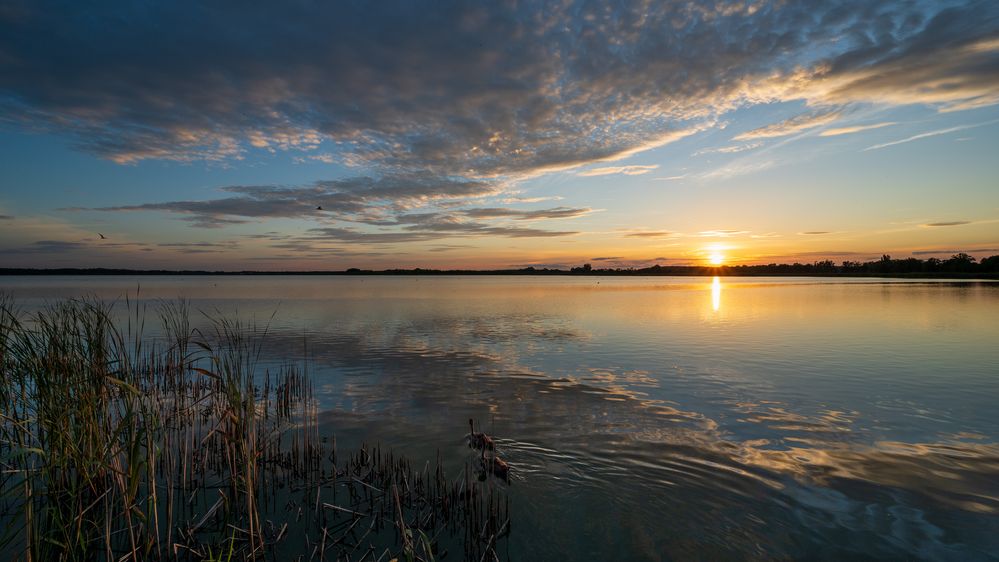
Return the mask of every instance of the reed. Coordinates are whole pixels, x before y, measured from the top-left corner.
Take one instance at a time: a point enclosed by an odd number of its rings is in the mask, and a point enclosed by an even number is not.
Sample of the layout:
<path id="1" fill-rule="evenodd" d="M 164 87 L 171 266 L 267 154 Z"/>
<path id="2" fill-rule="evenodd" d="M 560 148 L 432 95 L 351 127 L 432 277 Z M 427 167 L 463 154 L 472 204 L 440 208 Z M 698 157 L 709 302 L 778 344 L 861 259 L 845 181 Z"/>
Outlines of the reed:
<path id="1" fill-rule="evenodd" d="M 310 376 L 303 367 L 289 366 L 273 371 L 259 366 L 266 328 L 217 315 L 208 317 L 206 329 L 192 329 L 190 304 L 184 301 L 163 302 L 157 311 L 162 336 L 144 337 L 145 308 L 126 299 L 125 327 L 119 325 L 113 304 L 91 299 L 66 300 L 29 316 L 19 312 L 13 299 L 0 294 L 0 521 L 6 530 L 0 537 L 0 558 L 22 560 L 230 560 L 294 558 L 321 560 L 405 559 L 430 560 L 460 546 L 466 559 L 498 559 L 497 543 L 509 533 L 509 507 L 499 487 L 478 480 L 473 465 L 452 481 L 445 476 L 440 460 L 417 471 L 410 462 L 376 446 L 338 456 L 335 436 L 322 434 Z"/>

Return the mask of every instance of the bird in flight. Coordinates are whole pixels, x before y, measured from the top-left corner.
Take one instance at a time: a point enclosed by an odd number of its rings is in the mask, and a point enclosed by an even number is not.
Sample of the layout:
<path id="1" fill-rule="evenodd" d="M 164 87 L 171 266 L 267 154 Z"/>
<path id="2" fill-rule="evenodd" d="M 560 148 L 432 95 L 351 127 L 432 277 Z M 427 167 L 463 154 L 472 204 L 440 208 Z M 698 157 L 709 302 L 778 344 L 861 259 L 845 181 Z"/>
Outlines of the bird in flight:
<path id="1" fill-rule="evenodd" d="M 323 207 L 321 205 L 316 207 L 316 210 L 321 211 L 323 210 Z"/>
<path id="2" fill-rule="evenodd" d="M 107 239 L 106 238 L 103 234 L 98 232 L 98 234 L 101 240 Z"/>

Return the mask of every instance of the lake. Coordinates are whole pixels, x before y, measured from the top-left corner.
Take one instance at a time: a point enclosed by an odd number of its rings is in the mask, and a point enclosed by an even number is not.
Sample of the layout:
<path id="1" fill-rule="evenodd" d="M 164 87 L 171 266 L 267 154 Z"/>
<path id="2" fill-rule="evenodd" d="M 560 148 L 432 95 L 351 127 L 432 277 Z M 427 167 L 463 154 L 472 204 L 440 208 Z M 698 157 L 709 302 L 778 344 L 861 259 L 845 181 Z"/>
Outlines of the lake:
<path id="1" fill-rule="evenodd" d="M 864 279 L 643 277 L 220 276 L 166 277 L 0 277 L 0 291 L 10 293 L 27 312 L 67 296 L 95 295 L 150 307 L 145 332 L 156 337 L 155 305 L 160 299 L 188 298 L 193 309 L 254 320 L 267 330 L 263 359 L 266 365 L 303 364 L 312 375 L 320 403 L 322 428 L 347 446 L 380 443 L 423 463 L 441 454 L 449 465 L 460 466 L 469 453 L 462 440 L 471 417 L 497 440 L 499 451 L 511 466 L 512 533 L 503 548 L 512 560 L 611 559 L 623 560 L 817 558 L 990 559 L 999 549 L 999 283 Z"/>

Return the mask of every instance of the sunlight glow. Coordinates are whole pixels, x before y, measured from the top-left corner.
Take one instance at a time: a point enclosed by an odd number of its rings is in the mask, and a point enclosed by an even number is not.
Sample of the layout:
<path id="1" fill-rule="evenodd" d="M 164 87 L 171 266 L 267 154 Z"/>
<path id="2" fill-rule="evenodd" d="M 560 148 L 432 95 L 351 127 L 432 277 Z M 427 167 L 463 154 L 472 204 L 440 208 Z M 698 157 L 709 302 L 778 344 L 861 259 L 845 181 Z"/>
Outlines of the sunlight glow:
<path id="1" fill-rule="evenodd" d="M 718 252 L 714 252 L 709 257 L 709 262 L 711 265 L 718 266 L 722 265 L 724 262 L 724 256 Z"/>
<path id="2" fill-rule="evenodd" d="M 712 306 L 714 311 L 718 311 L 720 309 L 721 295 L 721 284 L 720 279 L 717 275 L 713 278 L 711 292 L 712 290 Z"/>

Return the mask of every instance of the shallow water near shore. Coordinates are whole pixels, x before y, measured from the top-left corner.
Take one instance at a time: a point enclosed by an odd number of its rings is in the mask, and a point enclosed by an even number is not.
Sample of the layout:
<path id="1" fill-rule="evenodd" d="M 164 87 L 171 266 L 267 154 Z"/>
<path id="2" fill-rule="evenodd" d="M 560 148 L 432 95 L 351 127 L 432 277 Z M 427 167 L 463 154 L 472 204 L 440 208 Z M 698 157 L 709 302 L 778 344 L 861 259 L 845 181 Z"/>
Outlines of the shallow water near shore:
<path id="1" fill-rule="evenodd" d="M 417 465 L 441 456 L 456 467 L 469 455 L 462 441 L 470 417 L 497 438 L 499 452 L 511 465 L 512 533 L 504 547 L 512 559 L 856 558 L 989 559 L 999 548 L 999 283 L 858 279 L 740 278 L 171 276 L 167 277 L 0 277 L 0 287 L 28 311 L 65 297 L 90 295 L 148 305 L 147 334 L 156 337 L 155 306 L 160 299 L 188 298 L 193 309 L 257 319 L 268 326 L 262 360 L 270 365 L 304 364 L 314 379 L 324 429 L 344 447 L 376 442 L 410 456 Z"/>

